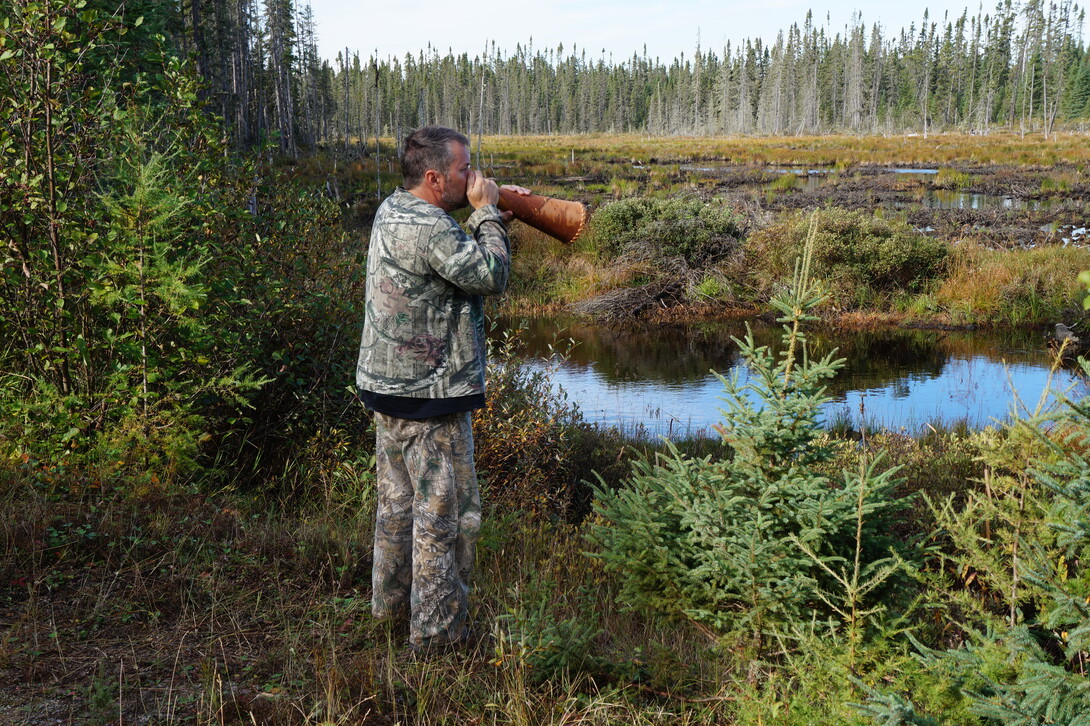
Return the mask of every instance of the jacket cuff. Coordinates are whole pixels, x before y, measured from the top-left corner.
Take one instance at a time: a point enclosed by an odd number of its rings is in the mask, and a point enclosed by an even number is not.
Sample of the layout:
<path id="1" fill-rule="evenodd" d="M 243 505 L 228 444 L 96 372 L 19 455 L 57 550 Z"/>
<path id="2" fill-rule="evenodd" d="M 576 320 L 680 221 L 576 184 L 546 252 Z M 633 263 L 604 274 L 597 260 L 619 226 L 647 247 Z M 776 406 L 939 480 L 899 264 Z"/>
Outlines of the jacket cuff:
<path id="1" fill-rule="evenodd" d="M 482 223 L 489 221 L 493 221 L 499 223 L 506 228 L 503 224 L 503 220 L 499 208 L 493 204 L 488 204 L 474 211 L 467 221 L 468 225 L 475 235 Z"/>

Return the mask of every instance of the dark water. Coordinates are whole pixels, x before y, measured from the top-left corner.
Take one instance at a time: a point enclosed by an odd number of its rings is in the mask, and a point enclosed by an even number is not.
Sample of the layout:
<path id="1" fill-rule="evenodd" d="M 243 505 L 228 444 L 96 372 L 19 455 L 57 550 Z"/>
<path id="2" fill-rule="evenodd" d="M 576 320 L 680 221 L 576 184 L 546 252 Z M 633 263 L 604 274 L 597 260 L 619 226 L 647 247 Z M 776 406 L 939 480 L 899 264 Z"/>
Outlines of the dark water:
<path id="1" fill-rule="evenodd" d="M 920 200 L 923 207 L 935 209 L 1012 209 L 1021 210 L 1025 209 L 1036 210 L 1046 209 L 1051 206 L 1051 201 L 1027 200 L 1009 196 L 1000 196 L 962 192 L 950 190 L 928 190 Z"/>
<path id="2" fill-rule="evenodd" d="M 837 347 L 846 364 L 827 387 L 833 399 L 822 414 L 826 421 L 838 420 L 915 431 L 929 423 L 966 421 L 975 428 L 1006 420 L 1014 407 L 1034 409 L 1049 386 L 1049 359 L 1042 334 L 1022 332 L 1005 333 L 890 329 L 877 332 L 809 333 L 813 354 L 818 357 Z M 553 380 L 580 408 L 587 420 L 653 435 L 684 436 L 705 431 L 719 421 L 724 386 L 715 373 L 747 380 L 748 372 L 731 337 L 745 335 L 744 323 L 653 327 L 625 330 L 559 318 L 501 322 L 499 328 L 522 327 L 518 340 L 527 366 L 554 366 Z M 1060 371 L 1051 381 L 1052 389 L 1074 389 L 1071 395 L 1080 395 L 1085 385 L 1068 371 Z M 757 323 L 752 327 L 757 342 L 778 349 L 780 328 Z M 575 344 L 563 359 L 552 356 L 550 347 L 567 340 Z"/>

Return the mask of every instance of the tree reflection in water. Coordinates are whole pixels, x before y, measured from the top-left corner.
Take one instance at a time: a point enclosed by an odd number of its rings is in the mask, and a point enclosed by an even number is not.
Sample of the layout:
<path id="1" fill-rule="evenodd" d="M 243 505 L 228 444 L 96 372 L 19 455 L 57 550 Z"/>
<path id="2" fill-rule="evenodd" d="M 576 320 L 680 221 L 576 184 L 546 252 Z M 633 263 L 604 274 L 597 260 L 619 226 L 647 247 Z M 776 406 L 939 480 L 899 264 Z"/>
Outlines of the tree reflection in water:
<path id="1" fill-rule="evenodd" d="M 859 424 L 861 406 L 868 424 L 913 431 L 930 422 L 966 422 L 977 428 L 1007 417 L 1014 401 L 1012 390 L 1033 407 L 1047 384 L 1050 361 L 1041 334 L 1022 331 L 986 332 L 885 329 L 865 331 L 822 330 L 809 334 L 813 355 L 821 355 L 835 347 L 847 363 L 828 388 L 834 401 L 827 406 L 826 418 Z M 558 317 L 499 322 L 496 333 L 511 327 L 521 328 L 520 345 L 528 365 L 540 365 L 557 342 L 570 338 L 575 344 L 554 378 L 580 406 L 587 420 L 647 434 L 678 436 L 706 433 L 718 421 L 722 384 L 713 373 L 747 375 L 731 336 L 744 336 L 744 322 L 687 325 L 622 327 L 598 325 L 575 319 Z M 757 342 L 778 348 L 780 328 L 757 321 L 751 325 Z M 1053 381 L 1053 389 L 1077 385 L 1076 396 L 1083 386 L 1070 371 L 1061 371 Z"/>

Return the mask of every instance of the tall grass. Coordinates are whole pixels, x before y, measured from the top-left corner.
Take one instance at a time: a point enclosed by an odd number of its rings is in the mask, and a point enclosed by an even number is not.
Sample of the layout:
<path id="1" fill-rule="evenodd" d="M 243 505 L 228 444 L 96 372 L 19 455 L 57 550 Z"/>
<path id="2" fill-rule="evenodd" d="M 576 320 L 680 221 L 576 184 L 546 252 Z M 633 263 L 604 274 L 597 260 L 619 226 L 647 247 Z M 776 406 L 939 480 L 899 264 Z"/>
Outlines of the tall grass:
<path id="1" fill-rule="evenodd" d="M 946 308 L 956 321 L 979 323 L 1020 325 L 1078 321 L 1083 315 L 1081 303 L 1084 293 L 1075 277 L 1076 272 L 1090 267 L 1090 250 L 1052 246 L 1020 250 L 993 250 L 971 245 L 959 245 L 953 253 L 949 273 L 935 292 L 935 302 Z"/>

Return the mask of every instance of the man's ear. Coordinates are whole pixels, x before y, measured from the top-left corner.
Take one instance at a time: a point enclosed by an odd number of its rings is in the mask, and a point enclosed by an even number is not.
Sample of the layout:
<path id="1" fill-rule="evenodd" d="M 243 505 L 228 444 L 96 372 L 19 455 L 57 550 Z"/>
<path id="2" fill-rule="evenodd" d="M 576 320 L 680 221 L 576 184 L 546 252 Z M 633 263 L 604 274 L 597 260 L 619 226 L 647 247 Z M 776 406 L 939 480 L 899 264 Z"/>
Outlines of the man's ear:
<path id="1" fill-rule="evenodd" d="M 424 180 L 429 186 L 433 186 L 437 184 L 442 176 L 439 172 L 435 170 L 430 169 L 425 172 L 424 176 Z"/>

